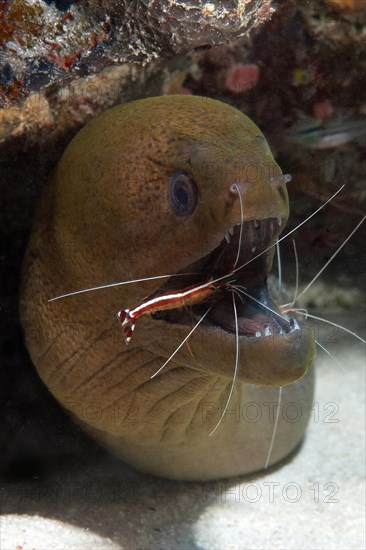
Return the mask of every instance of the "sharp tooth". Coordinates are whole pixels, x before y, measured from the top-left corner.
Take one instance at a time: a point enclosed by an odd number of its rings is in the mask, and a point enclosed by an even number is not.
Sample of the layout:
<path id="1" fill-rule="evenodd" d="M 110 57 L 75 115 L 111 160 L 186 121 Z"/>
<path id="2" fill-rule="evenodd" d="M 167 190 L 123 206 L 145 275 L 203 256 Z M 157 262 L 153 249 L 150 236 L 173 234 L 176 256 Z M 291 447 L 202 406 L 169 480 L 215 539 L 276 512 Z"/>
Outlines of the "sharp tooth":
<path id="1" fill-rule="evenodd" d="M 233 226 L 232 228 L 230 228 L 228 232 L 231 234 L 229 235 L 233 235 L 234 231 L 234 230 Z"/>
<path id="2" fill-rule="evenodd" d="M 260 226 L 260 222 L 258 220 L 254 220 L 254 226 L 257 230 Z"/>
<path id="3" fill-rule="evenodd" d="M 267 225 L 266 230 L 267 228 L 267 233 L 269 237 L 269 239 L 272 239 L 274 232 L 274 228 L 273 221 L 271 220 L 269 220 L 266 225 Z"/>
<path id="4" fill-rule="evenodd" d="M 229 242 L 230 244 L 230 237 L 229 233 L 227 233 L 225 234 L 225 238 L 228 244 Z"/>
<path id="5" fill-rule="evenodd" d="M 292 318 L 291 317 L 290 322 L 291 329 L 292 331 L 296 330 L 300 330 L 300 327 L 296 319 Z"/>
<path id="6" fill-rule="evenodd" d="M 266 326 L 264 330 L 264 336 L 268 336 L 272 335 L 272 334 L 271 330 L 269 326 Z"/>
<path id="7" fill-rule="evenodd" d="M 278 225 L 281 227 L 282 223 L 282 221 L 281 217 L 278 217 L 277 220 Z"/>
<path id="8" fill-rule="evenodd" d="M 260 331 L 256 331 L 255 336 L 257 337 L 261 337 L 262 336 Z"/>
<path id="9" fill-rule="evenodd" d="M 251 249 L 253 253 L 256 251 L 256 245 L 253 243 L 251 243 Z"/>

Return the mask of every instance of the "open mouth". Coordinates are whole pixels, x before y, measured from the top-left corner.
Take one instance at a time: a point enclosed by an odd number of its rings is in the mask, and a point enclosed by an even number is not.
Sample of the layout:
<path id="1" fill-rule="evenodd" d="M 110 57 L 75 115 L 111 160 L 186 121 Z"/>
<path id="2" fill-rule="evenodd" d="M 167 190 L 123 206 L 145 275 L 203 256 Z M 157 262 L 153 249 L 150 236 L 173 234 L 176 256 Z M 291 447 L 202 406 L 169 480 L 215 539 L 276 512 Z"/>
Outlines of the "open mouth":
<path id="1" fill-rule="evenodd" d="M 259 338 L 279 334 L 287 334 L 300 328 L 295 319 L 285 318 L 271 298 L 267 286 L 267 276 L 272 263 L 273 247 L 283 227 L 283 221 L 280 217 L 271 219 L 249 221 L 233 226 L 225 235 L 221 242 L 212 252 L 186 267 L 177 275 L 169 279 L 154 295 L 181 290 L 183 288 L 198 286 L 211 281 L 218 288 L 209 297 L 190 306 L 153 312 L 153 318 L 181 324 L 189 324 L 205 315 L 203 325 L 218 327 L 228 333 L 234 334 L 238 332 L 240 336 Z M 234 302 L 237 314 L 237 324 L 234 312 Z"/>

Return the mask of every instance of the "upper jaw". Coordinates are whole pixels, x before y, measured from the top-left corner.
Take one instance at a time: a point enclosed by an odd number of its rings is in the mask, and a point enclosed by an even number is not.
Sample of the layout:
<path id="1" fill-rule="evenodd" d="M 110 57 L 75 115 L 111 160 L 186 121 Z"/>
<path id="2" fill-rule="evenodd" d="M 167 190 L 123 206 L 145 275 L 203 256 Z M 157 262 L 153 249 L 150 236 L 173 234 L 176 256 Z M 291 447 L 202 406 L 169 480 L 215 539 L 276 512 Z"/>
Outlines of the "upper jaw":
<path id="1" fill-rule="evenodd" d="M 273 241 L 275 235 L 279 235 L 286 221 L 280 216 L 276 218 L 270 218 L 266 220 L 261 220 L 255 219 L 242 223 L 240 222 L 230 227 L 223 237 L 229 245 L 234 234 L 238 235 L 242 226 L 244 234 L 247 229 L 248 235 L 244 237 L 248 240 L 252 251 L 254 254 L 257 250 L 258 241 L 262 241 L 266 240 L 269 242 Z"/>
<path id="2" fill-rule="evenodd" d="M 278 218 L 271 218 L 262 220 L 256 219 L 237 224 L 229 228 L 218 247 L 208 255 L 210 259 L 206 267 L 206 271 L 212 269 L 214 278 L 234 275 L 234 279 L 242 279 L 241 275 L 245 272 L 247 277 L 251 274 L 261 272 L 266 279 L 271 266 L 276 241 L 283 228 L 283 218 Z"/>

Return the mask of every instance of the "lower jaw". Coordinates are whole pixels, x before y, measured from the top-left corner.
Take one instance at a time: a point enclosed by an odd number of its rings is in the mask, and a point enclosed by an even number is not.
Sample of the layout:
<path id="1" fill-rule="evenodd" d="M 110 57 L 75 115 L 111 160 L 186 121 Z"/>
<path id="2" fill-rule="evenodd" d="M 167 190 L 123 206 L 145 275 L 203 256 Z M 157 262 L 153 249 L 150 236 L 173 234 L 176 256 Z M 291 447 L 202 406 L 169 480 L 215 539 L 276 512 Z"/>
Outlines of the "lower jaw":
<path id="1" fill-rule="evenodd" d="M 267 386 L 284 386 L 292 383 L 302 378 L 307 372 L 315 357 L 315 344 L 313 332 L 309 329 L 292 330 L 286 335 L 278 334 L 257 338 L 239 337 L 239 353 L 237 375 L 237 382 Z M 185 355 L 184 363 L 189 367 L 193 364 L 203 370 L 232 380 L 237 359 L 237 340 L 235 335 L 226 332 L 216 327 L 202 327 L 202 331 L 197 331 L 189 338 L 189 345 L 190 353 Z M 177 355 L 176 361 L 180 361 Z"/>

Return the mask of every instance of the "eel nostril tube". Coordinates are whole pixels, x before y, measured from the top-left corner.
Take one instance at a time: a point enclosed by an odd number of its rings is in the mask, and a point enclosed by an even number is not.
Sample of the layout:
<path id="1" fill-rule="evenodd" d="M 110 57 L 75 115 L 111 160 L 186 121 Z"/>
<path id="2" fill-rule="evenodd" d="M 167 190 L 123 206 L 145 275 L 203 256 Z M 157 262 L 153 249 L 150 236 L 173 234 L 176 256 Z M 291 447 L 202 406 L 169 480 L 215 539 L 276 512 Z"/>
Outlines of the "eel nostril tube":
<path id="1" fill-rule="evenodd" d="M 279 186 L 284 183 L 285 184 L 286 184 L 292 181 L 292 176 L 289 174 L 281 174 L 281 175 L 274 177 L 270 178 L 270 183 L 275 185 L 278 186 Z"/>
<path id="2" fill-rule="evenodd" d="M 238 184 L 234 182 L 235 183 L 232 183 L 229 187 L 229 191 L 234 194 L 239 194 L 239 188 Z"/>

